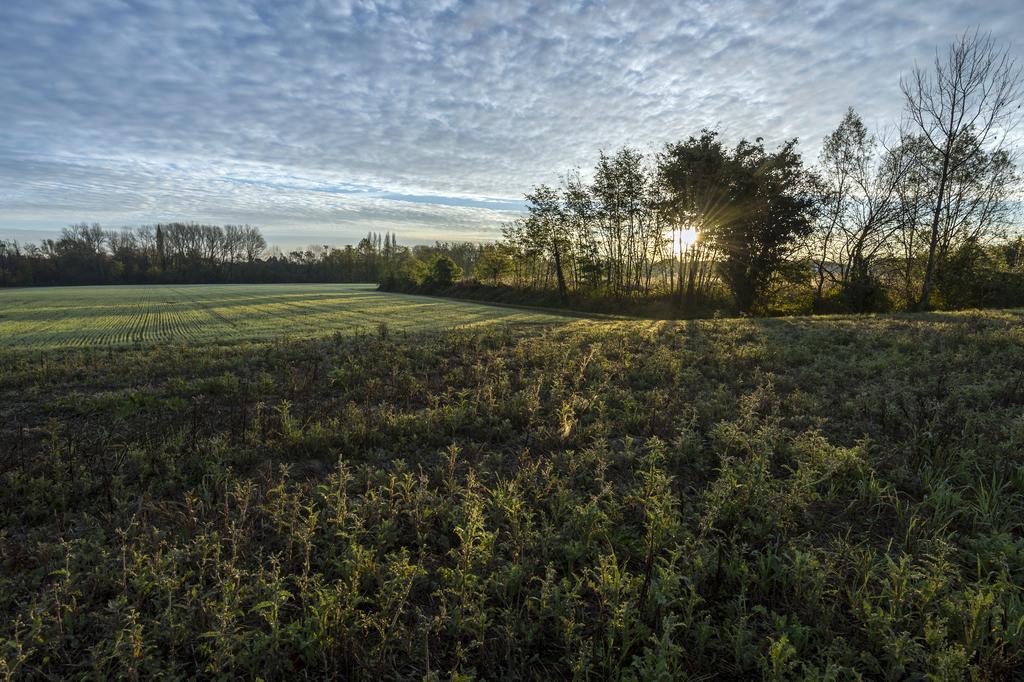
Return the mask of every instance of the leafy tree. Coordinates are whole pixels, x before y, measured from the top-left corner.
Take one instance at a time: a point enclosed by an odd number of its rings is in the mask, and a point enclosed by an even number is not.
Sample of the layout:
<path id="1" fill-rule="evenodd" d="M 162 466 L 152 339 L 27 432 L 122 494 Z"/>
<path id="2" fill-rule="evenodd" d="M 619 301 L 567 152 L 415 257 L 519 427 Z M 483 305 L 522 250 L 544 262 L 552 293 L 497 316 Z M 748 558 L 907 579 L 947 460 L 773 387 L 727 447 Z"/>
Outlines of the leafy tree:
<path id="1" fill-rule="evenodd" d="M 593 197 L 590 190 L 583 181 L 577 168 L 566 175 L 564 180 L 562 194 L 563 215 L 567 234 L 570 241 L 572 277 L 576 289 L 587 287 L 594 288 L 599 285 L 602 270 L 599 247 L 594 234 L 595 206 Z"/>
<path id="2" fill-rule="evenodd" d="M 659 221 L 651 171 L 643 154 L 633 148 L 623 147 L 612 157 L 601 151 L 590 190 L 594 222 L 603 254 L 607 287 L 616 296 L 629 292 L 646 292 L 653 261 L 660 253 L 665 241 Z"/>
<path id="3" fill-rule="evenodd" d="M 438 255 L 431 260 L 428 266 L 425 283 L 431 286 L 440 288 L 449 287 L 461 279 L 463 272 L 461 267 L 451 258 L 445 255 Z"/>
<path id="4" fill-rule="evenodd" d="M 717 147 L 723 157 L 718 162 L 710 158 L 706 163 L 718 164 L 721 197 L 712 223 L 707 226 L 721 255 L 719 273 L 741 311 L 750 311 L 762 303 L 762 298 L 774 275 L 782 269 L 796 244 L 810 233 L 816 208 L 811 175 L 804 169 L 801 158 L 796 151 L 796 139 L 788 141 L 773 153 L 766 152 L 759 138 L 753 143 L 743 140 L 731 151 Z"/>
<path id="5" fill-rule="evenodd" d="M 423 284 L 427 280 L 428 274 L 428 267 L 427 263 L 416 257 L 410 257 L 403 262 L 398 272 L 398 279 L 414 284 L 419 285 Z"/>
<path id="6" fill-rule="evenodd" d="M 535 187 L 533 191 L 525 195 L 529 217 L 526 223 L 528 238 L 543 252 L 550 254 L 553 261 L 559 295 L 564 299 L 568 295 L 563 266 L 562 255 L 568 247 L 568 240 L 565 229 L 565 221 L 559 192 L 544 183 Z"/>
<path id="7" fill-rule="evenodd" d="M 513 264 L 509 249 L 503 244 L 482 245 L 474 270 L 474 274 L 478 279 L 488 281 L 495 285 L 499 283 L 501 279 L 512 271 Z"/>

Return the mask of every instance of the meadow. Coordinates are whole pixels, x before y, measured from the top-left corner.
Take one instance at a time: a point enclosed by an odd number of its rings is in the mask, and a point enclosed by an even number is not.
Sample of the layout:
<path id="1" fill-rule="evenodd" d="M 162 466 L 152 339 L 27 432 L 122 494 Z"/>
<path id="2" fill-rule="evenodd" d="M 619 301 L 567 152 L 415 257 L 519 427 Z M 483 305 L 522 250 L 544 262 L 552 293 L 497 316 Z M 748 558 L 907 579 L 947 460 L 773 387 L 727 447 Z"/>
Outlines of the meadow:
<path id="1" fill-rule="evenodd" d="M 299 338 L 334 332 L 367 332 L 383 321 L 396 331 L 414 331 L 505 322 L 525 323 L 558 321 L 556 316 L 424 297 L 383 294 L 370 284 L 262 284 L 258 285 L 206 284 L 171 286 L 100 286 L 0 289 L 0 348 L 38 348 L 104 346 L 162 343 L 222 343 L 263 340 L 285 336 Z"/>
<path id="2" fill-rule="evenodd" d="M 671 680 L 676 679 L 1019 679 L 1024 669 L 1024 311 L 992 311 L 860 317 L 662 321 L 568 319 L 476 326 L 392 333 L 393 317 L 309 338 L 47 348 L 24 345 L 0 352 L 0 675 L 12 678 L 238 678 Z"/>

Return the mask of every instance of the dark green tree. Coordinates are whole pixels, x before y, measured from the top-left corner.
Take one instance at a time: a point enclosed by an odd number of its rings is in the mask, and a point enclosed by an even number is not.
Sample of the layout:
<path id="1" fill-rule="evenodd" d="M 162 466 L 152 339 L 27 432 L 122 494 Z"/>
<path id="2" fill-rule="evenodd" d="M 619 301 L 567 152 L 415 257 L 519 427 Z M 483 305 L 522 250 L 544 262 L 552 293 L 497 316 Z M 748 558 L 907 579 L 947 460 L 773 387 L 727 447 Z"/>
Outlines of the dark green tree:
<path id="1" fill-rule="evenodd" d="M 731 292 L 739 311 L 748 312 L 763 303 L 762 298 L 774 276 L 781 272 L 795 246 L 811 232 L 816 206 L 811 174 L 805 169 L 796 148 L 797 140 L 789 140 L 774 152 L 767 153 L 760 138 L 753 143 L 743 140 L 727 155 L 722 165 L 724 201 L 715 221 L 709 228 L 720 252 L 719 274 Z"/>
<path id="2" fill-rule="evenodd" d="M 431 286 L 441 288 L 451 286 L 462 278 L 463 271 L 461 267 L 451 258 L 445 255 L 437 255 L 429 262 L 425 283 Z"/>

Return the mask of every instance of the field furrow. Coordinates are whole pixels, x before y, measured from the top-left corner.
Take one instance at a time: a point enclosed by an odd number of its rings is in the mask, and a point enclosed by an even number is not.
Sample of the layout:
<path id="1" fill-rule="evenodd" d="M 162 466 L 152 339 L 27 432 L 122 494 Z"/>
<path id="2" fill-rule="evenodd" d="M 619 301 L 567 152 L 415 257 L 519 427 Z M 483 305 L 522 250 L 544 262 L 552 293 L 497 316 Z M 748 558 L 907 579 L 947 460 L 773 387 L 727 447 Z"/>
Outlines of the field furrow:
<path id="1" fill-rule="evenodd" d="M 306 338 L 335 333 L 376 333 L 382 322 L 396 333 L 509 323 L 563 323 L 569 317 L 462 302 L 378 292 L 374 285 L 288 284 L 283 285 L 199 285 L 68 287 L 0 290 L 0 348 L 43 349 L 61 347 L 99 347 L 173 343 L 208 344 L 259 341 L 288 337 Z"/>

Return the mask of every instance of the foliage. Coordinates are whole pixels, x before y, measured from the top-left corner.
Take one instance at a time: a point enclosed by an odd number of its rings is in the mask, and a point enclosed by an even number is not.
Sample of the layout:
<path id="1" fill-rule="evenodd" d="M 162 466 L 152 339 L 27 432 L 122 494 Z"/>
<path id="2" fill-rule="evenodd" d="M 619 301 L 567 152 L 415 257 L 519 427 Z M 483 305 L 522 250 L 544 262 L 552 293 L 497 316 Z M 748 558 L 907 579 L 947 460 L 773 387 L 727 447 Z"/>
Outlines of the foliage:
<path id="1" fill-rule="evenodd" d="M 810 233 L 815 207 L 811 184 L 796 149 L 796 140 L 791 140 L 774 152 L 768 154 L 760 141 L 753 143 L 742 141 L 722 160 L 726 207 L 723 215 L 717 216 L 709 229 L 723 256 L 718 267 L 724 282 L 732 293 L 739 311 L 747 312 L 764 303 L 762 298 L 773 277 L 788 260 L 796 243 Z"/>
<path id="2" fill-rule="evenodd" d="M 523 289 L 556 289 L 563 302 L 573 295 L 596 293 L 609 299 L 642 298 L 658 294 L 661 280 L 673 272 L 665 224 L 661 215 L 654 171 L 646 156 L 626 146 L 612 155 L 600 152 L 592 183 L 583 183 L 578 170 L 567 174 L 559 189 L 540 184 L 525 196 L 528 215 L 503 226 L 503 243 L 514 260 L 510 279 L 513 285 Z"/>
<path id="3" fill-rule="evenodd" d="M 410 282 L 418 285 L 423 283 L 428 279 L 429 273 L 429 265 L 419 258 L 415 257 L 405 260 L 395 278 L 398 280 Z"/>
<path id="4" fill-rule="evenodd" d="M 462 268 L 452 259 L 446 255 L 437 255 L 431 260 L 427 266 L 424 283 L 432 287 L 446 287 L 450 286 L 458 281 L 462 278 Z"/>
<path id="5" fill-rule="evenodd" d="M 577 320 L 558 326 L 495 326 L 403 337 L 382 332 L 245 345 L 3 351 L 0 383 L 0 673 L 12 677 L 341 677 L 349 679 L 751 679 L 1014 679 L 1024 666 L 1024 608 L 1019 577 L 1024 568 L 1024 383 L 1024 321 L 1018 311 L 883 317 L 663 322 Z"/>
<path id="6" fill-rule="evenodd" d="M 482 245 L 479 259 L 473 269 L 474 276 L 478 279 L 497 285 L 501 280 L 512 272 L 512 258 L 507 247 L 502 244 Z"/>
<path id="7" fill-rule="evenodd" d="M 635 314 L 643 315 L 666 299 L 674 302 L 665 317 L 694 316 L 728 291 L 733 313 L 862 312 L 927 308 L 935 303 L 949 308 L 1024 304 L 1024 276 L 1011 262 L 1012 228 L 1019 228 L 1019 176 L 1006 132 L 1013 128 L 1020 114 L 1021 72 L 1009 49 L 977 31 L 964 33 L 927 69 L 917 67 L 901 84 L 908 108 L 904 126 L 873 133 L 851 107 L 824 141 L 817 168 L 804 168 L 794 139 L 768 153 L 759 138 L 727 147 L 713 128 L 666 146 L 653 158 L 627 146 L 613 153 L 600 152 L 588 183 L 576 168 L 565 175 L 558 190 L 541 184 L 525 195 L 528 215 L 503 226 L 503 245 L 512 259 L 507 274 L 489 273 L 489 285 L 514 287 L 535 304 L 546 304 L 554 288 L 561 305 L 585 308 L 600 299 L 609 311 L 629 300 Z M 962 267 L 965 248 L 979 251 L 970 269 Z M 937 300 L 930 294 L 936 285 L 945 290 Z"/>
<path id="8" fill-rule="evenodd" d="M 679 248 L 677 268 L 678 279 L 677 298 L 691 308 L 698 297 L 706 297 L 717 258 L 716 245 L 708 236 L 708 231 L 726 217 L 724 213 L 728 210 L 728 182 L 724 168 L 727 153 L 717 131 L 704 129 L 699 137 L 691 137 L 684 141 L 667 145 L 658 159 L 658 182 L 667 196 L 664 209 L 674 225 L 695 231 L 699 237 L 696 242 L 684 250 Z"/>
<path id="9" fill-rule="evenodd" d="M 554 268 L 559 296 L 564 299 L 567 295 L 566 277 L 562 254 L 568 251 L 571 243 L 567 231 L 568 220 L 562 207 L 559 192 L 543 183 L 526 195 L 528 218 L 524 221 L 527 241 L 545 257 L 550 257 Z"/>

